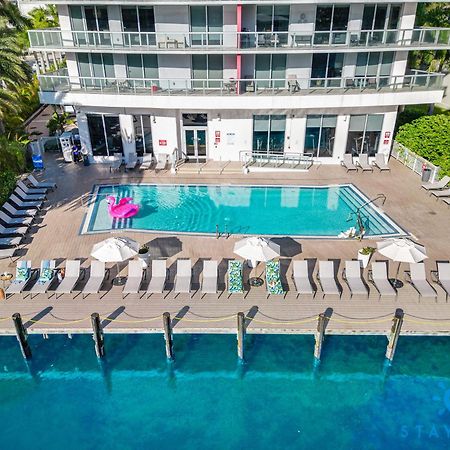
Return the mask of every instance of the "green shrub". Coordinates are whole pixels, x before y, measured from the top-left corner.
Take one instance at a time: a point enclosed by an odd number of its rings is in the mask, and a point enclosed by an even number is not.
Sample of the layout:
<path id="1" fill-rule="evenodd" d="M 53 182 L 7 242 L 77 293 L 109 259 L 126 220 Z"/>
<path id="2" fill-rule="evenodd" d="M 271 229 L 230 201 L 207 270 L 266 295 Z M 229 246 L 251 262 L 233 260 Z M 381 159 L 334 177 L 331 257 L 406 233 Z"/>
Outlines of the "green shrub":
<path id="1" fill-rule="evenodd" d="M 16 182 L 16 176 L 13 172 L 8 170 L 4 171 L 2 170 L 0 173 L 0 205 L 6 202 L 11 193 L 14 189 Z"/>
<path id="2" fill-rule="evenodd" d="M 26 147 L 24 144 L 14 140 L 10 140 L 5 136 L 0 136 L 0 172 L 9 171 L 16 175 L 23 173 L 26 167 Z"/>
<path id="3" fill-rule="evenodd" d="M 400 143 L 412 151 L 436 165 L 442 167 L 441 175 L 447 174 L 450 175 L 450 115 L 439 114 L 438 115 L 424 116 L 417 119 L 400 127 L 395 140 Z"/>

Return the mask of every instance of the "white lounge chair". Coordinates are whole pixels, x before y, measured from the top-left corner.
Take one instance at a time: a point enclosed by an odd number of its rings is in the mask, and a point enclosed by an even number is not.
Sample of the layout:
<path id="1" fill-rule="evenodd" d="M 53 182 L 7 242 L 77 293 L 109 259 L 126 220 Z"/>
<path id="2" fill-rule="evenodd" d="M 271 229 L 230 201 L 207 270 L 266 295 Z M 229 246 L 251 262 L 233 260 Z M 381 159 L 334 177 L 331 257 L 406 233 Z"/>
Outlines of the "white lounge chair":
<path id="1" fill-rule="evenodd" d="M 437 299 L 437 293 L 428 281 L 426 275 L 425 267 L 424 263 L 410 263 L 410 271 L 405 271 L 405 280 L 412 285 L 419 295 L 419 300 L 424 297 L 433 298 Z"/>
<path id="2" fill-rule="evenodd" d="M 321 287 L 323 294 L 323 299 L 327 295 L 337 295 L 341 296 L 342 292 L 341 288 L 337 285 L 334 269 L 334 261 L 319 261 L 319 268 L 317 276 L 318 281 Z"/>
<path id="3" fill-rule="evenodd" d="M 216 294 L 218 290 L 218 261 L 204 261 L 203 264 L 202 282 L 201 289 L 203 294 Z"/>
<path id="4" fill-rule="evenodd" d="M 450 198 L 446 197 L 448 198 L 442 198 L 440 199 L 448 205 L 450 205 Z"/>
<path id="5" fill-rule="evenodd" d="M 9 238 L 11 237 L 7 238 L 0 238 L 0 246 L 12 246 L 16 247 L 19 245 L 20 245 L 22 238 L 20 237 Z"/>
<path id="6" fill-rule="evenodd" d="M 163 170 L 166 168 L 168 158 L 166 154 L 158 154 L 157 157 L 157 163 L 155 167 L 155 169 L 156 171 Z"/>
<path id="7" fill-rule="evenodd" d="M 189 295 L 191 291 L 192 269 L 192 264 L 190 259 L 185 260 L 177 260 L 177 271 L 175 277 L 174 291 L 176 296 L 181 293 L 189 293 Z"/>
<path id="8" fill-rule="evenodd" d="M 358 160 L 356 163 L 357 166 L 361 168 L 363 172 L 365 171 L 369 171 L 373 172 L 373 166 L 369 164 L 368 155 L 369 154 L 364 153 L 360 153 L 362 154 L 359 154 Z"/>
<path id="9" fill-rule="evenodd" d="M 303 260 L 301 261 L 293 261 L 293 268 L 292 277 L 297 293 L 297 298 L 300 294 L 311 295 L 315 296 L 316 290 L 311 282 L 308 270 L 308 261 Z"/>
<path id="10" fill-rule="evenodd" d="M 353 158 L 352 154 L 346 154 L 348 153 L 344 154 L 343 159 L 341 162 L 341 166 L 345 167 L 347 171 L 353 170 L 358 171 L 358 170 L 357 166 L 353 163 Z"/>
<path id="11" fill-rule="evenodd" d="M 57 186 L 56 183 L 51 182 L 47 182 L 39 181 L 31 174 L 28 175 L 28 179 L 34 188 L 42 188 L 54 190 Z"/>
<path id="12" fill-rule="evenodd" d="M 438 198 L 443 197 L 450 197 L 450 187 L 449 189 L 439 190 L 435 190 L 431 192 L 431 196 L 432 195 Z"/>
<path id="13" fill-rule="evenodd" d="M 80 260 L 67 260 L 65 268 L 65 275 L 63 279 L 56 289 L 55 292 L 55 299 L 57 299 L 59 295 L 67 294 L 71 294 L 73 291 L 80 278 Z"/>
<path id="14" fill-rule="evenodd" d="M 445 291 L 446 295 L 446 300 L 447 302 L 450 295 L 450 263 L 446 262 L 437 262 L 437 271 L 431 271 L 432 279 L 434 276 L 434 281 Z"/>
<path id="15" fill-rule="evenodd" d="M 386 156 L 382 153 L 377 153 L 375 156 L 375 160 L 373 163 L 373 165 L 377 167 L 380 171 L 389 171 L 391 170 L 388 164 L 386 164 L 385 157 Z"/>
<path id="16" fill-rule="evenodd" d="M 0 219 L 8 225 L 16 225 L 29 226 L 31 223 L 33 219 L 29 217 L 25 218 L 15 217 L 13 218 L 9 216 L 4 212 L 0 210 Z"/>
<path id="17" fill-rule="evenodd" d="M 144 154 L 143 158 L 142 156 L 142 161 L 139 168 L 142 170 L 145 170 L 150 169 L 153 163 L 153 156 L 150 154 Z"/>
<path id="18" fill-rule="evenodd" d="M 19 210 L 9 203 L 4 203 L 2 207 L 10 216 L 15 217 L 29 217 L 34 218 L 38 212 L 38 210 L 34 209 L 25 209 Z"/>
<path id="19" fill-rule="evenodd" d="M 111 164 L 109 168 L 110 170 L 110 172 L 115 171 L 119 171 L 122 164 L 122 154 L 120 153 L 114 153 L 113 156 Z"/>
<path id="20" fill-rule="evenodd" d="M 444 176 L 442 179 L 436 182 L 430 183 L 423 183 L 421 187 L 426 190 L 437 190 L 444 189 L 450 182 L 450 176 Z"/>
<path id="21" fill-rule="evenodd" d="M 109 269 L 105 269 L 105 263 L 100 261 L 95 261 L 95 260 L 91 262 L 90 271 L 90 275 L 89 279 L 84 287 L 82 291 L 82 298 L 84 298 L 90 294 L 98 294 L 106 278 L 110 277 L 109 276 Z"/>
<path id="22" fill-rule="evenodd" d="M 42 260 L 41 265 L 39 271 L 38 278 L 35 284 L 31 287 L 30 292 L 30 299 L 32 299 L 34 295 L 43 294 L 47 294 L 50 287 L 56 279 L 57 272 L 55 268 L 56 264 L 55 260 Z"/>
<path id="23" fill-rule="evenodd" d="M 136 167 L 138 160 L 136 155 L 133 154 L 128 156 L 128 161 L 126 162 L 125 169 L 126 170 L 134 169 Z"/>
<path id="24" fill-rule="evenodd" d="M 21 260 L 16 263 L 16 274 L 14 279 L 5 291 L 6 296 L 14 294 L 22 294 L 24 289 L 29 283 L 33 277 L 34 273 L 31 269 L 31 260 Z"/>
<path id="25" fill-rule="evenodd" d="M 151 278 L 146 292 L 147 294 L 147 298 L 154 293 L 162 293 L 164 290 L 167 278 L 167 264 L 166 260 L 152 260 L 151 267 Z"/>
<path id="26" fill-rule="evenodd" d="M 361 265 L 359 261 L 345 261 L 345 267 L 342 274 L 342 277 L 346 282 L 349 288 L 352 297 L 354 294 L 359 295 L 365 295 L 369 296 L 369 289 L 363 281 L 361 271 Z"/>
<path id="27" fill-rule="evenodd" d="M 138 294 L 139 292 L 143 277 L 145 272 L 143 268 L 142 260 L 133 260 L 128 263 L 128 275 L 126 283 L 123 289 L 122 294 L 124 299 L 128 294 Z"/>
<path id="28" fill-rule="evenodd" d="M 44 203 L 41 201 L 23 200 L 13 193 L 13 194 L 10 195 L 9 200 L 13 202 L 17 207 L 25 209 L 33 208 L 40 209 Z"/>
<path id="29" fill-rule="evenodd" d="M 46 198 L 45 194 L 39 194 L 33 195 L 25 193 L 20 187 L 16 187 L 14 190 L 14 194 L 15 194 L 19 197 L 25 201 L 44 201 Z"/>
<path id="30" fill-rule="evenodd" d="M 392 296 L 397 297 L 397 292 L 390 282 L 388 277 L 387 266 L 387 262 L 373 262 L 371 265 L 371 269 L 368 274 L 368 278 L 370 282 L 374 285 L 377 290 L 379 294 L 379 298 L 381 301 L 381 297 L 388 297 Z"/>
<path id="31" fill-rule="evenodd" d="M 43 188 L 31 188 L 26 185 L 22 180 L 17 181 L 17 186 L 27 195 L 44 195 L 47 193 L 47 189 Z"/>
<path id="32" fill-rule="evenodd" d="M 0 249 L 0 259 L 4 259 L 9 258 L 12 260 L 13 257 L 16 250 L 16 248 L 8 248 L 6 249 Z"/>
<path id="33" fill-rule="evenodd" d="M 0 225 L 0 235 L 14 235 L 18 234 L 24 236 L 28 230 L 28 226 L 18 227 L 5 227 L 2 225 Z"/>

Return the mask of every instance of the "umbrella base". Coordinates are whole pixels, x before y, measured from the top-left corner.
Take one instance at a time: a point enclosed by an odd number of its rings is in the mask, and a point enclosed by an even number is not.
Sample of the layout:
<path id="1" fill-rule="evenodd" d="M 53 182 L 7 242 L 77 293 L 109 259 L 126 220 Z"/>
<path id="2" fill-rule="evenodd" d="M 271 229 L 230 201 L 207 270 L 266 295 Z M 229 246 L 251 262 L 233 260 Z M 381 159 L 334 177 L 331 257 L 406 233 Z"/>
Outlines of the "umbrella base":
<path id="1" fill-rule="evenodd" d="M 392 286 L 396 289 L 402 288 L 404 285 L 404 284 L 401 280 L 394 278 L 390 278 L 389 280 Z"/>
<path id="2" fill-rule="evenodd" d="M 125 285 L 127 278 L 128 277 L 124 277 L 120 276 L 122 277 L 117 277 L 112 280 L 112 284 L 115 286 L 121 286 Z"/>

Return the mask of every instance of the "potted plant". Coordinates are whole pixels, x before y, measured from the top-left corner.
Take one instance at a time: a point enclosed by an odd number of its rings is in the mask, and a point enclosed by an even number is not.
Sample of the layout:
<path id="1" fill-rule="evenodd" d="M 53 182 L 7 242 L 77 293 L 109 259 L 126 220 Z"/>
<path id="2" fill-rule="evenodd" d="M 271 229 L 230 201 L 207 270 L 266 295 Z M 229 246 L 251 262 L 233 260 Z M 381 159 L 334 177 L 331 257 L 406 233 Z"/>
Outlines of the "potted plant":
<path id="1" fill-rule="evenodd" d="M 150 255 L 149 252 L 149 248 L 148 246 L 144 244 L 139 249 L 137 257 L 142 261 L 143 265 L 143 267 L 147 267 L 148 260 Z"/>
<path id="2" fill-rule="evenodd" d="M 362 268 L 366 268 L 368 264 L 372 254 L 375 252 L 375 248 L 373 247 L 368 246 L 363 248 L 358 251 L 358 260 L 361 261 Z"/>

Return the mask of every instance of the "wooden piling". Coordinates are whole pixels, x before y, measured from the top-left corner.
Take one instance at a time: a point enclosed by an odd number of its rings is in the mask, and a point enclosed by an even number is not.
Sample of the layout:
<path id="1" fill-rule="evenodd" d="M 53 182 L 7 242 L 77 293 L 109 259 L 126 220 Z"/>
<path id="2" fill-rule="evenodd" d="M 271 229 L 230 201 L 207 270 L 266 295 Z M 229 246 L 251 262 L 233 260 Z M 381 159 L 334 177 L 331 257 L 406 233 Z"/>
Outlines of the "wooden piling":
<path id="1" fill-rule="evenodd" d="M 163 315 L 163 322 L 164 334 L 166 354 L 168 360 L 174 360 L 173 345 L 172 330 L 170 314 L 169 312 L 164 312 Z"/>
<path id="2" fill-rule="evenodd" d="M 315 338 L 314 357 L 316 361 L 320 361 L 323 341 L 324 340 L 325 328 L 326 321 L 325 314 L 321 313 L 318 318 L 317 332 L 315 334 Z"/>
<path id="3" fill-rule="evenodd" d="M 245 359 L 244 358 L 244 348 L 245 326 L 245 322 L 244 313 L 242 312 L 238 312 L 237 317 L 237 350 L 238 358 L 241 360 Z"/>
<path id="4" fill-rule="evenodd" d="M 99 315 L 98 313 L 91 313 L 91 320 L 93 331 L 93 338 L 95 345 L 95 351 L 98 358 L 104 358 L 105 354 L 104 338 Z"/>
<path id="5" fill-rule="evenodd" d="M 22 319 L 20 313 L 13 313 L 12 318 L 14 324 L 18 341 L 24 358 L 27 359 L 31 359 L 32 355 L 31 349 L 28 343 L 27 337 L 27 333 L 23 325 Z"/>
<path id="6" fill-rule="evenodd" d="M 403 321 L 404 314 L 402 310 L 398 309 L 395 314 L 393 319 L 393 323 L 390 334 L 385 356 L 389 362 L 392 362 L 394 357 Z"/>

